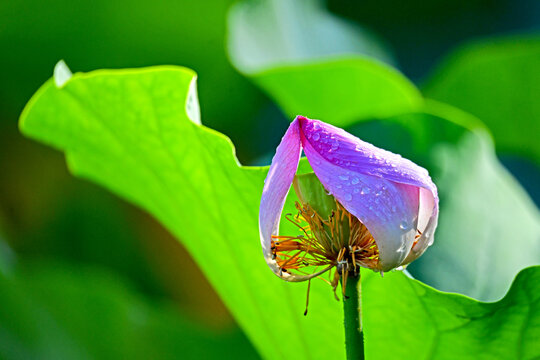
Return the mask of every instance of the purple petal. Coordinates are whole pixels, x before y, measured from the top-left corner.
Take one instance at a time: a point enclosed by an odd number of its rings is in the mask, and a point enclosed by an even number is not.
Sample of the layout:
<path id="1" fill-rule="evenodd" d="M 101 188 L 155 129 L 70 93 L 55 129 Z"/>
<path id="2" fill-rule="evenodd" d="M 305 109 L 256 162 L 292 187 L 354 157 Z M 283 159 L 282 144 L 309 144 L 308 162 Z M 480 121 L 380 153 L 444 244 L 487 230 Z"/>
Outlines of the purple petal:
<path id="1" fill-rule="evenodd" d="M 372 234 L 379 248 L 382 269 L 386 271 L 401 265 L 406 260 L 413 246 L 417 229 L 426 235 L 420 238 L 414 247 L 414 253 L 411 257 L 419 256 L 428 245 L 436 225 L 438 201 L 436 189 L 426 170 L 399 155 L 380 149 L 355 137 L 341 129 L 316 120 L 311 120 L 304 117 L 297 117 L 301 128 L 301 139 L 304 151 L 315 173 L 327 190 L 331 192 L 349 212 L 360 219 Z"/>
<path id="2" fill-rule="evenodd" d="M 280 269 L 275 260 L 272 259 L 271 240 L 271 235 L 278 235 L 280 219 L 286 198 L 297 170 L 301 152 L 301 148 L 299 128 L 299 122 L 295 119 L 289 127 L 276 151 L 266 178 L 261 200 L 259 216 L 259 222 L 260 238 L 265 258 L 270 268 L 280 277 L 286 277 L 290 274 L 280 272 Z"/>

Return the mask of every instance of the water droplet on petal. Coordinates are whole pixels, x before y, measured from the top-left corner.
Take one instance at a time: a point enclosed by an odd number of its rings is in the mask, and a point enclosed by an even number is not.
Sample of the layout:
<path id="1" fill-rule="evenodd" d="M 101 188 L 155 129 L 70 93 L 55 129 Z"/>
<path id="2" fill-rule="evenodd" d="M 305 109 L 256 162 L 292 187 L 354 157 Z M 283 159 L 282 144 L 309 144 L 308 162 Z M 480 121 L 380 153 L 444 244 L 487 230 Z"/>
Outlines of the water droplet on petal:
<path id="1" fill-rule="evenodd" d="M 314 135 L 312 136 L 314 141 L 318 141 L 320 138 L 320 134 L 317 132 L 312 134 Z"/>
<path id="2" fill-rule="evenodd" d="M 354 186 L 355 185 L 359 183 L 359 179 L 355 177 L 351 180 L 351 182 Z"/>
<path id="3" fill-rule="evenodd" d="M 339 175 L 339 179 L 345 181 L 349 179 L 349 176 L 345 175 Z"/>
<path id="4" fill-rule="evenodd" d="M 401 229 L 405 231 L 406 230 L 408 230 L 408 226 L 409 226 L 407 221 L 402 221 L 399 225 Z"/>
<path id="5" fill-rule="evenodd" d="M 345 196 L 345 200 L 347 201 L 351 201 L 353 197 L 351 194 L 346 194 Z"/>

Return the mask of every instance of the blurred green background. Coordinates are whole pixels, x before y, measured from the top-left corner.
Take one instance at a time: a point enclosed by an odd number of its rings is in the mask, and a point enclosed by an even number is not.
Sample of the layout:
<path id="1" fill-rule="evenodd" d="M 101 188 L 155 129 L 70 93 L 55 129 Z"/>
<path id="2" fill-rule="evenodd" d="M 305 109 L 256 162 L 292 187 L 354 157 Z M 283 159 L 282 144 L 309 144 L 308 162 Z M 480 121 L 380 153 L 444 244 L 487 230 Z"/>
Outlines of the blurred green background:
<path id="1" fill-rule="evenodd" d="M 199 74 L 198 87 L 203 123 L 229 136 L 235 144 L 239 160 L 244 164 L 266 164 L 290 120 L 282 114 L 274 103 L 230 64 L 226 48 L 227 13 L 234 1 L 222 0 L 191 1 L 42 1 L 0 1 L 0 38 L 2 78 L 0 85 L 0 316 L 0 353 L 11 358 L 110 358 L 127 357 L 146 358 L 157 346 L 160 350 L 159 358 L 183 356 L 189 358 L 219 356 L 208 344 L 227 349 L 238 357 L 257 358 L 255 352 L 202 274 L 182 246 L 149 216 L 98 187 L 69 175 L 62 154 L 24 138 L 18 133 L 17 120 L 24 105 L 41 84 L 51 76 L 54 63 L 63 58 L 73 71 L 88 71 L 101 68 L 123 68 L 165 64 L 182 65 L 193 69 Z M 458 46 L 479 38 L 533 34 L 539 32 L 540 3 L 534 0 L 382 1 L 361 1 L 329 0 L 326 5 L 331 12 L 363 26 L 377 36 L 393 57 L 395 66 L 419 85 L 423 85 L 445 56 Z M 522 184 L 536 204 L 540 204 L 540 172 L 537 160 L 497 143 L 498 157 Z M 430 89 L 434 98 L 445 97 L 444 89 Z M 109 344 L 122 344 L 111 354 Z M 107 328 L 107 339 L 98 335 Z M 153 320 L 138 323 L 140 317 Z"/>

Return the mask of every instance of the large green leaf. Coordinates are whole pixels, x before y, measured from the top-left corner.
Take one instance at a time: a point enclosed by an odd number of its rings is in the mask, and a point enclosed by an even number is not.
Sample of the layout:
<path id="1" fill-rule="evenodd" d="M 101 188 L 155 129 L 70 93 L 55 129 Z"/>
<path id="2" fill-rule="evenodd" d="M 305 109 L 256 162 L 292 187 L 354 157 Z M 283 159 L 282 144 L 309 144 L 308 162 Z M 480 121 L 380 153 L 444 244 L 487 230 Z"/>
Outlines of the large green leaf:
<path id="1" fill-rule="evenodd" d="M 261 0 L 257 1 L 241 1 L 234 5 L 229 12 L 228 19 L 228 50 L 232 63 L 243 73 L 256 73 L 266 69 L 286 64 L 300 63 L 309 60 L 347 55 L 360 54 L 370 56 L 389 63 L 393 61 L 379 39 L 358 25 L 340 18 L 323 9 L 322 1 L 318 0 Z"/>
<path id="2" fill-rule="evenodd" d="M 430 79 L 424 89 L 426 96 L 452 104 L 480 118 L 487 124 L 494 136 L 497 148 L 502 151 L 530 157 L 540 163 L 540 143 L 537 138 L 540 131 L 540 53 L 540 36 L 526 38 L 520 37 L 494 40 L 472 44 L 458 50 L 449 57 Z"/>
<path id="3" fill-rule="evenodd" d="M 20 265 L 5 275 L 0 272 L 0 358 L 7 360 L 24 359 L 212 359 L 221 358 L 224 352 L 235 358 L 256 358 L 254 350 L 238 330 L 218 332 L 203 328 L 174 308 L 173 304 L 152 302 L 140 296 L 119 278 L 99 268 L 65 266 L 60 263 L 37 263 Z"/>
<path id="4" fill-rule="evenodd" d="M 186 111 L 196 101 L 193 92 L 194 73 L 187 69 L 171 67 L 159 67 L 141 70 L 99 71 L 87 74 L 76 74 L 59 89 L 50 79 L 30 101 L 21 118 L 21 128 L 24 133 L 65 151 L 70 169 L 77 175 L 96 181 L 152 213 L 185 244 L 260 353 L 267 358 L 342 358 L 344 354 L 340 304 L 335 301 L 329 287 L 321 281 L 313 281 L 308 317 L 302 316 L 305 297 L 306 284 L 286 283 L 274 276 L 264 262 L 259 244 L 257 220 L 259 200 L 266 169 L 241 167 L 236 161 L 231 144 L 225 137 L 191 121 Z M 376 282 L 366 275 L 364 307 L 368 354 L 375 358 L 388 358 L 377 354 L 398 347 L 406 354 L 416 353 L 411 338 L 422 339 L 437 333 L 441 327 L 434 323 L 421 321 L 409 323 L 409 316 L 423 318 L 433 313 L 445 313 L 448 319 L 461 318 L 467 314 L 477 314 L 479 302 L 461 297 L 460 306 L 448 307 L 455 295 L 444 294 L 406 278 L 403 273 L 393 273 Z M 488 317 L 477 326 L 455 334 L 456 341 L 450 344 L 439 344 L 437 355 L 451 353 L 458 342 L 465 349 L 476 346 L 478 334 L 492 332 L 492 321 Z M 493 342 L 524 349 L 531 347 L 538 332 L 528 329 L 521 343 L 507 337 L 505 333 L 490 333 Z M 506 306 L 509 314 L 519 314 L 527 309 L 526 304 L 509 302 Z M 503 327 L 515 330 L 526 325 L 508 320 Z M 292 212 L 292 202 L 296 199 L 291 192 L 286 205 L 285 212 Z M 285 223 L 281 230 L 285 233 L 296 231 L 292 225 Z M 530 324 L 538 324 L 538 314 L 531 312 Z M 418 291 L 394 295 L 411 286 Z M 418 309 L 418 301 L 428 301 L 429 307 Z M 538 281 L 526 284 L 531 287 L 537 286 Z M 469 354 L 472 359 L 478 354 Z"/>
<path id="5" fill-rule="evenodd" d="M 275 276 L 267 267 L 260 247 L 257 221 L 259 202 L 266 170 L 262 168 L 241 168 L 235 158 L 230 141 L 222 135 L 196 124 L 189 119 L 186 109 L 196 103 L 194 88 L 195 75 L 191 70 L 174 67 L 158 67 L 140 70 L 98 71 L 87 74 L 76 74 L 62 88 L 58 88 L 52 79 L 41 88 L 22 114 L 21 129 L 24 133 L 65 151 L 69 168 L 74 174 L 93 180 L 150 212 L 183 242 L 261 354 L 268 358 L 303 358 L 340 356 L 344 353 L 340 306 L 324 283 L 312 287 L 310 315 L 303 317 L 306 286 L 286 283 Z M 280 341 L 284 335 L 288 341 Z"/>
<path id="6" fill-rule="evenodd" d="M 365 333 L 368 359 L 487 359 L 540 359 L 540 348 L 538 340 L 540 336 L 540 266 L 523 270 L 517 277 L 505 298 L 495 303 L 481 303 L 461 295 L 438 292 L 415 280 L 410 279 L 401 273 L 387 273 L 382 279 L 376 274 L 365 272 L 363 284 L 363 296 Z"/>

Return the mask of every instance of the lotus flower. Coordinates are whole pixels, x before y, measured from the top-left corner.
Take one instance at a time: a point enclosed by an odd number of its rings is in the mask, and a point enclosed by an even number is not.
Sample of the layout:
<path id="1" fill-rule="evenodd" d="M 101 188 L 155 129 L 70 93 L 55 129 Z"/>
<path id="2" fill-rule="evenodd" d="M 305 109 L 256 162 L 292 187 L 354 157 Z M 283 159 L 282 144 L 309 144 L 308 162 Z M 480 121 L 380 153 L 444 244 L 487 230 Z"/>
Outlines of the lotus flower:
<path id="1" fill-rule="evenodd" d="M 298 116 L 291 124 L 278 147 L 265 181 L 260 207 L 259 224 L 261 243 L 266 261 L 275 274 L 288 281 L 301 281 L 310 279 L 336 266 L 338 272 L 345 270 L 343 265 L 363 266 L 378 271 L 388 271 L 407 264 L 417 258 L 432 244 L 438 217 L 438 200 L 437 189 L 425 169 L 398 155 L 371 145 L 340 129 L 320 121 Z M 326 191 L 332 195 L 337 205 L 329 217 L 319 214 L 314 206 L 303 202 L 296 205 L 299 213 L 292 221 L 307 221 L 307 226 L 299 226 L 303 233 L 298 236 L 278 235 L 281 215 L 287 195 L 295 177 L 302 149 L 316 176 Z"/>

